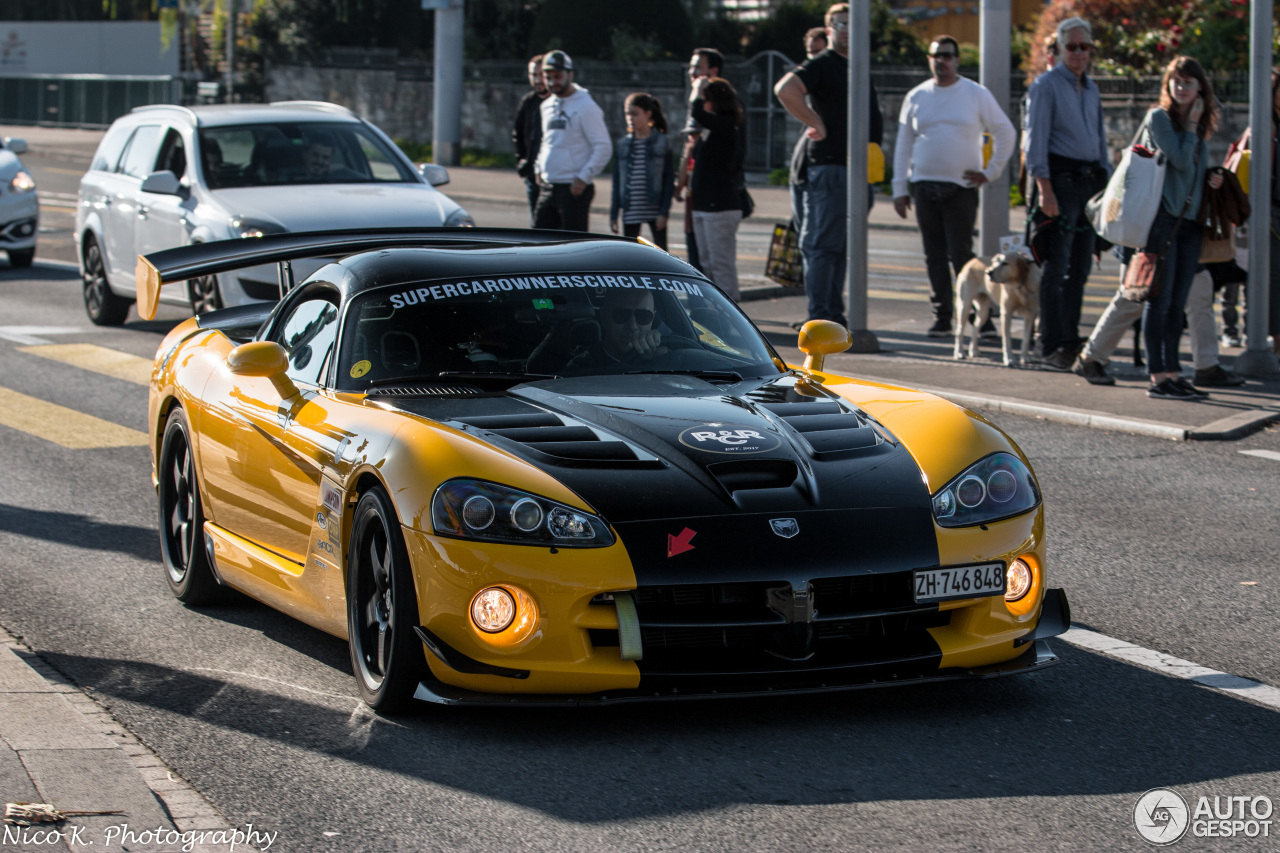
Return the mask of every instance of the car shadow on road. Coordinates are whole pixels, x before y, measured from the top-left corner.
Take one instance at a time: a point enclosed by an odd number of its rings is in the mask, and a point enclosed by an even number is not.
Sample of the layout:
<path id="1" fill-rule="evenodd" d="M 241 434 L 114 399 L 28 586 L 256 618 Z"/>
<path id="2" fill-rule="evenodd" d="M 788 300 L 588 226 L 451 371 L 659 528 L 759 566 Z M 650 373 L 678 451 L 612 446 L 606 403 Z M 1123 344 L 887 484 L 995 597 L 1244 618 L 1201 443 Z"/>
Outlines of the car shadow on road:
<path id="1" fill-rule="evenodd" d="M 158 560 L 159 550 L 155 529 L 150 528 L 101 522 L 89 516 L 65 512 L 33 509 L 9 504 L 0 504 L 0 531 L 44 540 L 61 545 L 69 545 L 91 550 L 116 552 L 150 562 Z"/>
<path id="2" fill-rule="evenodd" d="M 110 709 L 121 702 L 147 705 L 227 732 L 225 749 L 259 739 L 545 812 L 561 820 L 592 823 L 696 813 L 741 804 L 825 805 L 902 801 L 1116 795 L 1280 770 L 1280 713 L 1056 642 L 1063 665 L 1032 677 L 821 695 L 558 710 L 524 708 L 466 709 L 423 706 L 407 716 L 386 720 L 366 715 L 357 733 L 350 703 L 262 690 L 244 683 L 133 661 L 44 653 L 47 662 L 93 692 Z M 216 735 L 201 746 L 211 755 L 191 755 L 185 747 L 162 757 L 200 786 L 201 763 L 219 750 Z M 172 736 L 161 732 L 139 732 L 150 744 Z M 246 757 L 239 772 L 252 773 L 256 759 Z"/>

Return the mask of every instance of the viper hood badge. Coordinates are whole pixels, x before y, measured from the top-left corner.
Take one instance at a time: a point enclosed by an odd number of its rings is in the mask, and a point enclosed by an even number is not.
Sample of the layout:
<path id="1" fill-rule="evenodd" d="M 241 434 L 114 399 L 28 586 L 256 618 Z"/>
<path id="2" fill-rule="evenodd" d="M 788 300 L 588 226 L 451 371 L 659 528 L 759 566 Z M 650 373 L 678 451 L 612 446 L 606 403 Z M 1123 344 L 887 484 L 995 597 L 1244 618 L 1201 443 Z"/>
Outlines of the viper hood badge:
<path id="1" fill-rule="evenodd" d="M 799 531 L 798 522 L 793 518 L 779 518 L 775 519 L 770 519 L 769 524 L 774 533 L 783 538 L 791 538 L 797 535 Z"/>

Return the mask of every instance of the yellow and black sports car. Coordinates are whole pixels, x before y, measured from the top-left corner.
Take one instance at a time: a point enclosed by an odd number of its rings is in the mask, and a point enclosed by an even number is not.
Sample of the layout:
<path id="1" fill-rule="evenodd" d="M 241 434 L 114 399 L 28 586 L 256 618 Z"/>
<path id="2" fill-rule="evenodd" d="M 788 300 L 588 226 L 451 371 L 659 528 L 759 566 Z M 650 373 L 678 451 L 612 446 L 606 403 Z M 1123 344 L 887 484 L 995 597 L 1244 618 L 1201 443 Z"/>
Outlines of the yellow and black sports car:
<path id="1" fill-rule="evenodd" d="M 476 229 L 293 234 L 191 246 L 147 255 L 138 266 L 139 313 L 152 317 L 160 284 L 266 263 L 280 264 L 282 301 L 210 312 L 181 323 L 162 341 L 152 375 L 149 416 L 165 569 L 174 594 L 188 604 L 209 602 L 225 584 L 347 641 L 361 697 L 379 711 L 395 710 L 414 698 L 441 703 L 582 703 L 844 689 L 1030 672 L 1057 663 L 1044 638 L 1066 630 L 1070 612 L 1062 590 L 1047 589 L 1042 501 L 1033 471 L 1019 448 L 988 420 L 933 395 L 821 372 L 824 356 L 849 346 L 846 329 L 814 320 L 799 333 L 805 366 L 788 367 L 740 310 L 692 267 L 655 248 L 630 240 L 549 232 Z M 295 287 L 287 263 L 301 257 L 339 257 Z"/>

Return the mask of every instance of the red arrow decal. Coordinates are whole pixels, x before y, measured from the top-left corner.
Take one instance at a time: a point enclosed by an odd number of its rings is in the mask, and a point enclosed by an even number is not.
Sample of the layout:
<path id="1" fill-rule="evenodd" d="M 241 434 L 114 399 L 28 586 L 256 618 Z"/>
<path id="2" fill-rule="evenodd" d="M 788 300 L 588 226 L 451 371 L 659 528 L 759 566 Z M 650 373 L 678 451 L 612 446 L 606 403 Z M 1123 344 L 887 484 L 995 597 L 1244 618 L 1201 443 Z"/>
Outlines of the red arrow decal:
<path id="1" fill-rule="evenodd" d="M 681 532 L 679 535 L 668 535 L 668 558 L 692 550 L 696 547 L 690 544 L 696 532 L 686 527 Z"/>

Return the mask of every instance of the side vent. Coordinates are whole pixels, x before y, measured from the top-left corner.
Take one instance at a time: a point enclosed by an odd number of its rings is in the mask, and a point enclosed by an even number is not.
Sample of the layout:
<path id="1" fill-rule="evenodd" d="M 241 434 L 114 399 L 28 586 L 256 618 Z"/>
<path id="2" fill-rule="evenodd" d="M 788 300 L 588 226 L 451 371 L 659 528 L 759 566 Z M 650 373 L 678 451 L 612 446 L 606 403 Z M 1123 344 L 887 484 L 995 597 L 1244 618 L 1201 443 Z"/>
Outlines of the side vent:
<path id="1" fill-rule="evenodd" d="M 876 430 L 857 414 L 832 401 L 816 401 L 761 404 L 761 407 L 778 417 L 799 433 L 812 449 L 816 458 L 834 458 L 853 455 L 876 446 L 882 441 Z"/>

